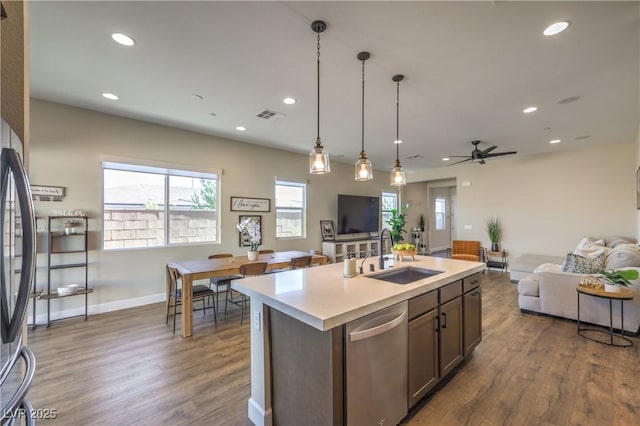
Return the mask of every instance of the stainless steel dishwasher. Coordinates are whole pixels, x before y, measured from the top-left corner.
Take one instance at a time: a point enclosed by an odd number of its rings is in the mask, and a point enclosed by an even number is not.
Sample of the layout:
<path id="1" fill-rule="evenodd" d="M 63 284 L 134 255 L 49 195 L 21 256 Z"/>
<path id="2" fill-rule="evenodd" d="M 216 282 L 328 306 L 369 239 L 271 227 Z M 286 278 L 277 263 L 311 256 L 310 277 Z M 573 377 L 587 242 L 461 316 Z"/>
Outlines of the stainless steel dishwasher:
<path id="1" fill-rule="evenodd" d="M 407 352 L 408 332 L 407 328 L 408 306 L 406 301 L 368 315 L 346 324 L 346 424 L 351 425 L 396 425 L 407 415 Z"/>

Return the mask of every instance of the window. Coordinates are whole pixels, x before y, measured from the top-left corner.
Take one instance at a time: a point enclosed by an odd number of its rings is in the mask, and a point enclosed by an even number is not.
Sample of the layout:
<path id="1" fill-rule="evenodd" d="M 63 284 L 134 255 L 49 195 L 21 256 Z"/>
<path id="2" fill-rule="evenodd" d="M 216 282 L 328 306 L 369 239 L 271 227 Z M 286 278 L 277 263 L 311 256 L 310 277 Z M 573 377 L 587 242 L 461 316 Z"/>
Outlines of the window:
<path id="1" fill-rule="evenodd" d="M 440 231 L 445 230 L 446 222 L 446 198 L 435 198 L 435 228 Z"/>
<path id="2" fill-rule="evenodd" d="M 105 250 L 113 249 L 154 247 L 181 244 L 219 242 L 219 173 L 206 173 L 110 162 L 104 161 L 103 166 L 103 246 Z"/>
<path id="3" fill-rule="evenodd" d="M 392 215 L 391 210 L 398 208 L 398 197 L 397 193 L 382 192 L 382 222 L 381 227 L 388 227 L 387 221 L 391 219 Z"/>
<path id="4" fill-rule="evenodd" d="M 275 192 L 276 228 L 276 238 L 304 238 L 306 231 L 305 208 L 306 210 L 306 185 L 302 183 L 281 181 L 276 181 Z"/>

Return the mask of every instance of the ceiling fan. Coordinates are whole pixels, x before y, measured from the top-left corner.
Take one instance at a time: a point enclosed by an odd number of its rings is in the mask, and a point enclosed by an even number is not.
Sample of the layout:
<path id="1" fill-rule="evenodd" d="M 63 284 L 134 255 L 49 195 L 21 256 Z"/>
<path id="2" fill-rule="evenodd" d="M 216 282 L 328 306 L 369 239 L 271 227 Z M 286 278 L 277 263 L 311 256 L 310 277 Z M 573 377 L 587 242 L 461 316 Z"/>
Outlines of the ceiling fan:
<path id="1" fill-rule="evenodd" d="M 450 166 L 457 164 L 468 161 L 476 162 L 480 164 L 485 164 L 485 159 L 488 158 L 509 155 L 517 154 L 517 151 L 500 152 L 492 153 L 493 150 L 497 148 L 497 146 L 491 146 L 486 149 L 481 151 L 477 146 L 483 141 L 472 141 L 474 148 L 470 156 L 448 156 L 451 158 L 457 157 L 460 158 L 467 158 L 448 165 Z"/>

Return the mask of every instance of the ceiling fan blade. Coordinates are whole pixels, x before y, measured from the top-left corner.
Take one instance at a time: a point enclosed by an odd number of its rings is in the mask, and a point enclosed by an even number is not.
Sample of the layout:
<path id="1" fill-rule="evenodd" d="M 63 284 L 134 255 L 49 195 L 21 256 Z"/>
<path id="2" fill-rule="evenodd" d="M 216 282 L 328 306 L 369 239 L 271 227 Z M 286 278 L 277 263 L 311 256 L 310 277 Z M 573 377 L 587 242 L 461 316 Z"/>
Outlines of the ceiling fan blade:
<path id="1" fill-rule="evenodd" d="M 467 155 L 465 156 L 449 155 L 446 157 L 452 158 L 456 157 L 463 158 L 471 158 L 471 157 Z"/>
<path id="2" fill-rule="evenodd" d="M 468 159 L 463 160 L 453 163 L 447 165 L 447 166 L 451 166 L 457 164 L 469 161 L 471 161 L 471 158 L 466 158 Z"/>
<path id="3" fill-rule="evenodd" d="M 517 151 L 512 151 L 508 152 L 503 152 L 487 154 L 487 155 L 483 157 L 487 158 L 500 156 L 517 154 Z"/>
<path id="4" fill-rule="evenodd" d="M 492 146 L 480 152 L 480 157 L 486 156 L 488 154 L 492 151 L 498 147 L 496 146 Z"/>

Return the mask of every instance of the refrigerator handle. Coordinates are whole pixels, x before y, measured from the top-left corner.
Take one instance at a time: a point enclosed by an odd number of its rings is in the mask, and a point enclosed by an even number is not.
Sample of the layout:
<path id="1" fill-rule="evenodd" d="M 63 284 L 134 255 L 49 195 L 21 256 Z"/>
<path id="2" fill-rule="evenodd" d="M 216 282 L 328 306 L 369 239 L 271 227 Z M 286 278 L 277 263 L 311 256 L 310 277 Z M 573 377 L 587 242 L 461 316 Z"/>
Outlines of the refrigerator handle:
<path id="1" fill-rule="evenodd" d="M 22 228 L 22 261 L 20 279 L 15 307 L 12 316 L 9 312 L 9 303 L 5 280 L 5 270 L 0 273 L 1 286 L 0 303 L 0 311 L 2 327 L 0 327 L 2 342 L 6 343 L 13 342 L 21 329 L 26 313 L 31 285 L 35 270 L 35 246 L 36 242 L 35 227 L 35 217 L 30 187 L 27 177 L 18 154 L 13 148 L 2 148 L 0 155 L 0 178 L 2 182 L 1 191 L 0 226 L 4 226 L 9 173 L 13 176 L 20 212 Z M 0 247 L 4 247 L 4 232 L 0 232 Z M 1 265 L 4 270 L 3 261 Z"/>
<path id="2" fill-rule="evenodd" d="M 1 424 L 4 424 L 8 417 L 12 417 L 17 414 L 19 408 L 23 403 L 33 381 L 36 365 L 35 357 L 29 348 L 24 345 L 21 349 L 21 355 L 24 359 L 25 363 L 25 374 L 23 379 L 15 393 L 6 404 L 1 407 L 3 414 Z M 30 405 L 28 401 L 26 405 Z"/>

